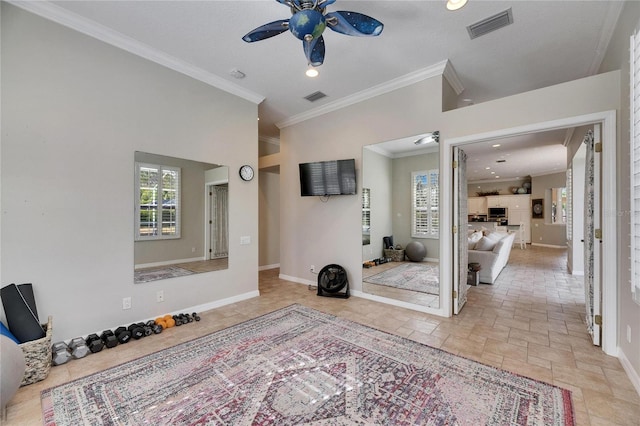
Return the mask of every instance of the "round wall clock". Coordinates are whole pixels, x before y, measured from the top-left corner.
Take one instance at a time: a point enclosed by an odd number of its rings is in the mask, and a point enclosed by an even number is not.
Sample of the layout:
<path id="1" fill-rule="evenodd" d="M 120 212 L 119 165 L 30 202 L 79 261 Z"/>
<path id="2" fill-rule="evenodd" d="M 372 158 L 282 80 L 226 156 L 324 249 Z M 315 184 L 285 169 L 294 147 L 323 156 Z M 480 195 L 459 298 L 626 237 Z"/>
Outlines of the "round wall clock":
<path id="1" fill-rule="evenodd" d="M 239 170 L 239 174 L 242 180 L 247 181 L 248 181 L 252 180 L 254 176 L 254 172 L 253 168 L 249 165 L 242 165 Z"/>

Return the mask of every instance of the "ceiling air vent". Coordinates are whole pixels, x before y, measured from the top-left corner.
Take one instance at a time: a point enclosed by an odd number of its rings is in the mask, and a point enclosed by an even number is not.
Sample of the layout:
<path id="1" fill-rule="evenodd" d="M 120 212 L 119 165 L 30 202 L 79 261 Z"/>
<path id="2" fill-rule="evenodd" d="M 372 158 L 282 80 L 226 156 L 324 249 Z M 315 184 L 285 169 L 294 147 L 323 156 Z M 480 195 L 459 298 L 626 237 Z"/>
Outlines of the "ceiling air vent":
<path id="1" fill-rule="evenodd" d="M 510 8 L 504 11 L 468 26 L 467 29 L 471 39 L 476 38 L 496 30 L 511 24 L 513 23 L 512 9 Z"/>
<path id="2" fill-rule="evenodd" d="M 322 92 L 318 91 L 304 97 L 307 100 L 311 102 L 314 102 L 327 96 L 327 95 Z"/>

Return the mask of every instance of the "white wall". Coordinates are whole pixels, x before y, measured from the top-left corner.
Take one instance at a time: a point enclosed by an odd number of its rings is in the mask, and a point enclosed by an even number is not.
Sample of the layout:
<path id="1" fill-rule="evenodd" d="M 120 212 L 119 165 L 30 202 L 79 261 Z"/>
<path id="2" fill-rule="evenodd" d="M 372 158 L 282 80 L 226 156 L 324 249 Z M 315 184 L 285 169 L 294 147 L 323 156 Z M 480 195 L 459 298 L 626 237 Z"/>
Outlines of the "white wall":
<path id="1" fill-rule="evenodd" d="M 382 257 L 384 254 L 383 237 L 393 235 L 392 216 L 392 159 L 368 149 L 363 149 L 362 186 L 370 189 L 371 212 L 371 225 L 370 244 L 362 247 L 362 261 L 370 260 Z"/>
<path id="2" fill-rule="evenodd" d="M 32 282 L 41 319 L 53 315 L 54 342 L 206 303 L 214 304 L 257 293 L 258 182 L 243 183 L 234 172 L 230 180 L 230 269 L 138 285 L 133 285 L 134 150 L 227 165 L 233 170 L 245 163 L 257 165 L 257 105 L 43 19 L 2 2 L 2 127 L 1 158 L 2 197 L 1 244 L 2 284 Z M 122 297 L 132 296 L 132 310 L 122 310 Z M 245 235 L 252 236 L 252 245 L 239 245 L 239 238 Z M 155 303 L 157 290 L 164 290 L 165 303 Z"/>
<path id="3" fill-rule="evenodd" d="M 300 197 L 298 163 L 346 158 L 355 158 L 357 171 L 362 167 L 362 146 L 423 133 L 437 129 L 435 122 L 441 111 L 441 78 L 432 78 L 427 80 L 328 114 L 281 129 L 280 145 L 281 203 L 287 209 L 282 209 L 280 225 L 281 233 L 281 274 L 288 277 L 314 282 L 317 278 L 309 272 L 309 265 L 341 264 L 347 271 L 350 284 L 354 290 L 362 290 L 361 193 L 362 182 L 358 181 L 358 195 L 332 197 L 324 203 L 316 197 Z"/>

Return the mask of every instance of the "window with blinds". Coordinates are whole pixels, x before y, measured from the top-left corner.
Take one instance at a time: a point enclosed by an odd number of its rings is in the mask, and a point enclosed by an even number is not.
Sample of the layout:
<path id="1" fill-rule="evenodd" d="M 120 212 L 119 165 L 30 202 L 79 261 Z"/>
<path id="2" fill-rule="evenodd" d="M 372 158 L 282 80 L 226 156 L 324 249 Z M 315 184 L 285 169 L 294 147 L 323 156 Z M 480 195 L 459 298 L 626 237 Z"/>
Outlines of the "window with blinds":
<path id="1" fill-rule="evenodd" d="M 637 32 L 631 36 L 630 45 L 630 158 L 630 174 L 631 178 L 630 187 L 630 199 L 631 249 L 631 287 L 634 300 L 640 304 L 640 36 Z"/>
<path id="2" fill-rule="evenodd" d="M 167 166 L 142 163 L 136 163 L 136 182 L 135 180 L 137 198 L 135 220 L 135 240 L 150 240 L 180 238 L 180 178 L 181 172 L 180 168 Z"/>
<path id="3" fill-rule="evenodd" d="M 362 225 L 363 245 L 367 245 L 370 244 L 371 213 L 370 188 L 362 188 Z"/>
<path id="4" fill-rule="evenodd" d="M 439 169 L 433 170 L 412 172 L 412 237 L 417 238 L 439 238 Z"/>

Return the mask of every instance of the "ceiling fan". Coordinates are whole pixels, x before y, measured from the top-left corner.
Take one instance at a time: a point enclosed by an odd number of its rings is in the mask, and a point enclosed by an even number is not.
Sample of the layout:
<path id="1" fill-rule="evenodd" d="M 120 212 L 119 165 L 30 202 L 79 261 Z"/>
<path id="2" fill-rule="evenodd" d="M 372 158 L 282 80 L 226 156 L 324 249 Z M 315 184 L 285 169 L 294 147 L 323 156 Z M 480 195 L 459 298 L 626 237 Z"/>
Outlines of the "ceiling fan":
<path id="1" fill-rule="evenodd" d="M 315 67 L 323 64 L 325 53 L 325 46 L 322 34 L 326 27 L 336 32 L 351 36 L 379 36 L 383 29 L 383 24 L 376 19 L 360 13 L 349 11 L 326 12 L 326 7 L 337 0 L 275 0 L 290 7 L 292 15 L 290 19 L 283 19 L 268 23 L 257 28 L 246 34 L 242 39 L 247 43 L 263 40 L 277 35 L 289 29 L 294 36 L 303 41 L 303 48 L 309 64 Z"/>

